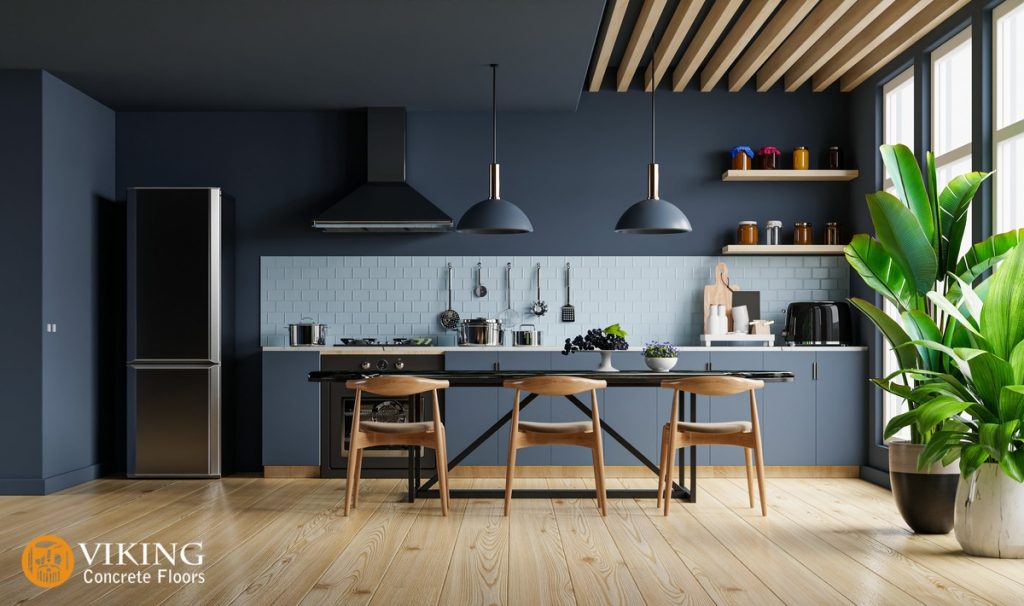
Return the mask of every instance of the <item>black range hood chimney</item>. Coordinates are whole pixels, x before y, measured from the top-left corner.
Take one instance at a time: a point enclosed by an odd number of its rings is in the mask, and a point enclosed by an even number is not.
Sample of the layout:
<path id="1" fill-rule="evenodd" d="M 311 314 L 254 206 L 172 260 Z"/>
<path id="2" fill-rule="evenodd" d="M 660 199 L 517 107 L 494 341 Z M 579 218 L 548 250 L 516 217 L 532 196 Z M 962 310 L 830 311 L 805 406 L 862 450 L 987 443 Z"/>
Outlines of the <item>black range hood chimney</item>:
<path id="1" fill-rule="evenodd" d="M 405 181 L 406 137 L 406 109 L 398 108 L 367 108 L 367 182 L 329 208 L 313 221 L 313 227 L 326 232 L 348 233 L 361 232 L 444 232 L 452 230 L 454 220 Z"/>

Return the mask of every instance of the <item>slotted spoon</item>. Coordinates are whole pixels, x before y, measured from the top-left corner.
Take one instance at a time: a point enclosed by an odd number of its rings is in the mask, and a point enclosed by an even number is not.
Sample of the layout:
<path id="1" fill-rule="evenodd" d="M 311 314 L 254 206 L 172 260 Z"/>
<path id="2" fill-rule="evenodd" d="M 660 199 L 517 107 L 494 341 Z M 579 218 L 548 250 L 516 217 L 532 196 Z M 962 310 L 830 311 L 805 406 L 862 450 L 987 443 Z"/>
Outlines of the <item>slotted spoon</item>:
<path id="1" fill-rule="evenodd" d="M 452 307 L 452 293 L 453 267 L 450 262 L 447 267 L 448 273 L 448 308 L 440 314 L 440 322 L 443 327 L 448 330 L 454 330 L 458 328 L 460 316 Z"/>

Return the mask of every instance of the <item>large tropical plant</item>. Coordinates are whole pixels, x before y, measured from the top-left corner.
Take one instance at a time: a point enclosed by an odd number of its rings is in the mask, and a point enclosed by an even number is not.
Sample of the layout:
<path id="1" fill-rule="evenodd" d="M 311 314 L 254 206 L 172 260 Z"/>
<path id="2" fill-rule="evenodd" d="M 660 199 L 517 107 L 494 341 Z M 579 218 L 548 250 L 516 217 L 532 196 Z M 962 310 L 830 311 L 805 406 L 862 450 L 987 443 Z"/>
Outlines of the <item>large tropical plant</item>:
<path id="1" fill-rule="evenodd" d="M 947 313 L 950 321 L 966 333 L 970 346 L 949 346 L 931 339 L 913 340 L 914 345 L 946 356 L 955 366 L 955 373 L 937 373 L 915 368 L 904 369 L 903 375 L 925 381 L 915 387 L 899 381 L 895 375 L 877 382 L 885 389 L 916 404 L 911 410 L 891 419 L 885 429 L 885 438 L 890 437 L 904 427 L 915 426 L 919 432 L 930 436 L 918 459 L 919 470 L 939 461 L 947 465 L 958 459 L 961 473 L 966 479 L 987 461 L 997 463 L 1006 474 L 1018 482 L 1024 482 L 1024 306 L 1024 247 L 1017 247 L 986 283 L 987 293 L 979 293 L 968 283 L 953 276 L 960 288 L 964 304 L 962 310 L 952 306 L 942 292 L 928 292 L 928 299 Z"/>
<path id="2" fill-rule="evenodd" d="M 904 373 L 903 382 L 910 386 L 936 380 L 936 374 L 958 373 L 956 366 L 944 352 L 921 345 L 922 341 L 941 342 L 949 348 L 969 345 L 967 332 L 950 319 L 947 308 L 959 309 L 964 303 L 963 283 L 970 285 L 1018 245 L 1024 237 L 1024 229 L 999 234 L 973 246 L 963 256 L 959 255 L 973 198 L 978 189 L 991 173 L 971 172 L 955 177 L 940 190 L 936 183 L 934 155 L 929 151 L 926 156 L 926 181 L 912 152 L 904 145 L 884 145 L 879 149 L 896 194 L 881 191 L 866 195 L 867 203 L 876 235 L 856 234 L 844 251 L 848 262 L 867 284 L 895 307 L 898 316 L 894 318 L 864 299 L 854 297 L 849 300 L 878 327 L 893 349 L 901 369 L 920 371 L 912 374 Z M 925 443 L 933 429 L 913 425 L 912 442 Z M 928 293 L 937 291 L 948 305 L 938 305 Z M 916 406 L 915 400 L 907 400 L 910 407 Z"/>

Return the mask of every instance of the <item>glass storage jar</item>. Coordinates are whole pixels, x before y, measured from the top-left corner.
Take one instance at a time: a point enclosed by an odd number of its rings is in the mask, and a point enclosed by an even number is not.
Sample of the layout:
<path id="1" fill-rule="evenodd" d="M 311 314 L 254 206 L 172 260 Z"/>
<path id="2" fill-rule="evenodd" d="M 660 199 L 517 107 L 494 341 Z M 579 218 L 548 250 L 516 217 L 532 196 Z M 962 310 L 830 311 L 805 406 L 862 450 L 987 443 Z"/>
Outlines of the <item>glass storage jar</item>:
<path id="1" fill-rule="evenodd" d="M 830 146 L 827 151 L 826 158 L 826 168 L 832 170 L 838 170 L 842 168 L 842 151 L 840 147 L 836 146 Z"/>
<path id="2" fill-rule="evenodd" d="M 731 151 L 731 168 L 737 170 L 747 170 L 751 169 L 751 161 L 754 155 L 753 150 L 747 146 L 736 146 Z"/>
<path id="3" fill-rule="evenodd" d="M 793 243 L 796 245 L 808 245 L 812 244 L 813 237 L 811 224 L 807 222 L 796 222 L 794 229 L 794 239 Z"/>
<path id="4" fill-rule="evenodd" d="M 839 245 L 839 227 L 837 222 L 826 222 L 825 239 L 825 244 L 832 245 Z"/>
<path id="5" fill-rule="evenodd" d="M 758 226 L 756 221 L 740 221 L 737 230 L 737 243 L 741 245 L 756 245 L 758 242 Z"/>
<path id="6" fill-rule="evenodd" d="M 793 169 L 798 170 L 809 170 L 809 150 L 805 147 L 801 146 L 794 149 L 793 154 Z"/>
<path id="7" fill-rule="evenodd" d="M 782 221 L 778 220 L 769 220 L 766 225 L 766 245 L 781 245 L 781 237 Z"/>

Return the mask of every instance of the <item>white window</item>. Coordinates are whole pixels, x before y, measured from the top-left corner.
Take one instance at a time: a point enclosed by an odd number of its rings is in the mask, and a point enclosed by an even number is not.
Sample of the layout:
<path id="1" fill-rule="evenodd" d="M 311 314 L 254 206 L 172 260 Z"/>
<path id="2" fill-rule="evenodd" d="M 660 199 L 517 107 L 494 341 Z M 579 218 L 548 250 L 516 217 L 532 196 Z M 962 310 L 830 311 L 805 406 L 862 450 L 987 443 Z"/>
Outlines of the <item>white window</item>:
<path id="1" fill-rule="evenodd" d="M 972 171 L 972 58 L 971 27 L 968 27 L 931 53 L 932 84 L 931 99 L 932 119 L 931 130 L 932 150 L 935 155 L 937 187 L 941 190 L 953 177 Z M 964 254 L 972 244 L 972 215 L 968 214 L 964 235 L 959 253 Z"/>
<path id="2" fill-rule="evenodd" d="M 890 144 L 902 143 L 913 150 L 915 134 L 914 105 L 914 75 L 913 68 L 909 68 L 894 78 L 883 86 L 883 143 Z M 898 398 L 887 392 L 883 392 L 883 424 L 888 422 L 892 417 L 906 410 L 906 403 L 902 398 Z M 895 354 L 886 341 L 882 361 L 883 375 L 887 376 L 899 368 Z M 898 313 L 896 307 L 887 300 L 883 300 L 883 310 L 898 321 Z M 894 193 L 893 183 L 886 170 L 883 186 L 886 191 Z M 905 439 L 910 439 L 909 429 L 905 429 L 895 437 Z"/>
<path id="3" fill-rule="evenodd" d="M 993 177 L 995 195 L 994 216 L 996 233 L 1024 227 L 1024 0 L 1007 0 L 993 10 L 993 27 L 994 49 L 993 57 L 994 113 L 994 166 L 997 172 Z"/>

